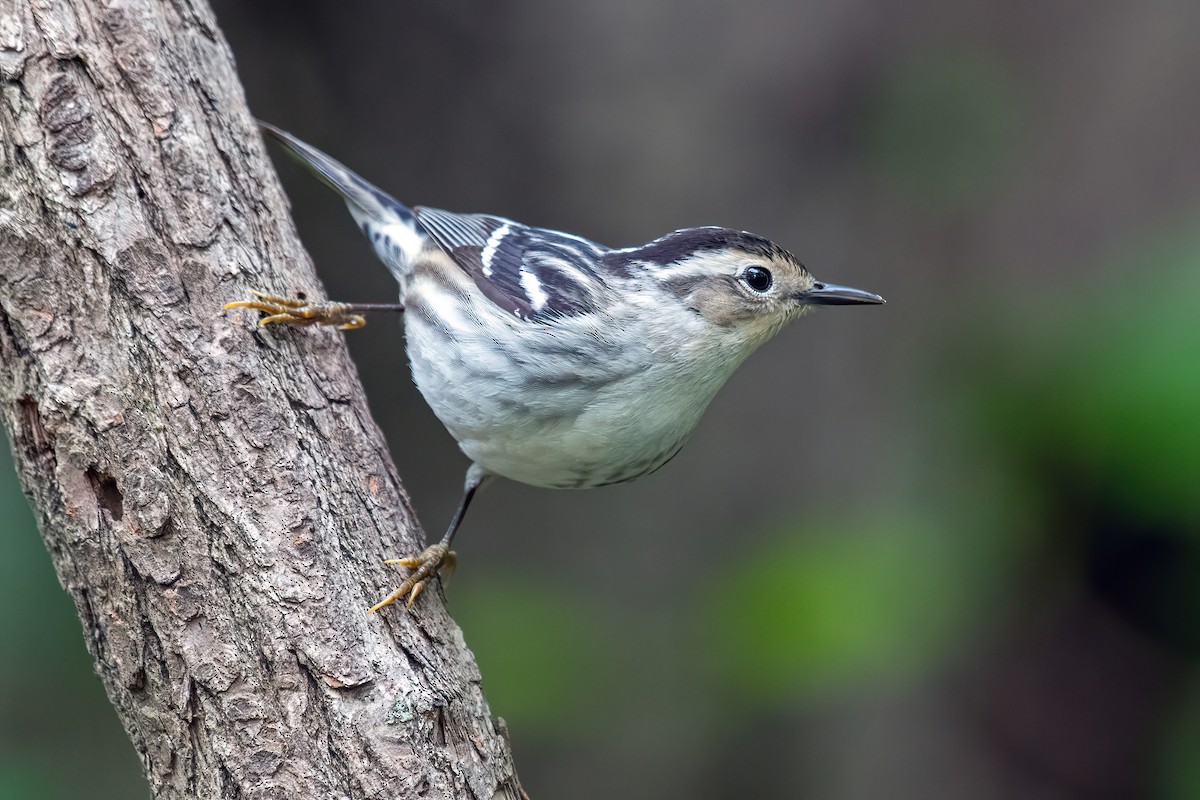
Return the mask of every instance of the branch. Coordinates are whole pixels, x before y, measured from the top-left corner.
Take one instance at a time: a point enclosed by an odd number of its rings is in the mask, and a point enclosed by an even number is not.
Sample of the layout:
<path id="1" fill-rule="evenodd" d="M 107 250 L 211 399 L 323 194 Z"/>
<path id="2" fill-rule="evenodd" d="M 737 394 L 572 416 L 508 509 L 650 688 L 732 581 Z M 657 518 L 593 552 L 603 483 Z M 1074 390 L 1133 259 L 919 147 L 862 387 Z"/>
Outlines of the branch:
<path id="1" fill-rule="evenodd" d="M 4 132 L 0 184 L 0 410 L 11 434 L 18 468 L 61 582 L 74 599 L 97 671 L 140 756 L 157 798 L 245 798 L 522 797 L 505 737 L 490 718 L 476 666 L 437 592 L 426 593 L 411 613 L 363 614 L 398 578 L 381 559 L 419 550 L 420 533 L 339 334 L 315 330 L 257 332 L 245 314 L 221 314 L 221 305 L 259 287 L 316 294 L 317 280 L 291 226 L 282 194 L 242 95 L 229 50 L 205 0 L 62 0 L 19 4 L 0 27 L 0 123 Z"/>

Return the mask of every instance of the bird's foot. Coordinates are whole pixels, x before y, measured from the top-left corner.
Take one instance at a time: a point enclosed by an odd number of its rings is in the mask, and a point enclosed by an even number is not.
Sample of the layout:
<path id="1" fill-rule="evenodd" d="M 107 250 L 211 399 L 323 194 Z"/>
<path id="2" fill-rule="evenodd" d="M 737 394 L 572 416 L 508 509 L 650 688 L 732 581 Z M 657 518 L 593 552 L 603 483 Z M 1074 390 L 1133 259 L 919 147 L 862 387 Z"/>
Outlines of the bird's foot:
<path id="1" fill-rule="evenodd" d="M 266 314 L 258 321 L 260 326 L 271 324 L 285 324 L 302 326 L 315 325 L 330 325 L 342 330 L 361 328 L 366 323 L 364 315 L 353 313 L 351 304 L 323 301 L 325 302 L 310 302 L 304 299 L 280 297 L 252 290 L 255 299 L 232 302 L 224 305 L 224 309 L 247 308 Z"/>
<path id="2" fill-rule="evenodd" d="M 438 543 L 428 547 L 415 557 L 388 560 L 383 563 L 402 565 L 414 570 L 401 584 L 398 588 L 377 604 L 369 609 L 367 613 L 371 614 L 386 606 L 394 603 L 407 597 L 404 608 L 410 609 L 417 598 L 425 588 L 429 579 L 436 575 L 442 568 L 452 573 L 456 567 L 457 557 L 455 552 L 451 550 L 444 544 Z"/>

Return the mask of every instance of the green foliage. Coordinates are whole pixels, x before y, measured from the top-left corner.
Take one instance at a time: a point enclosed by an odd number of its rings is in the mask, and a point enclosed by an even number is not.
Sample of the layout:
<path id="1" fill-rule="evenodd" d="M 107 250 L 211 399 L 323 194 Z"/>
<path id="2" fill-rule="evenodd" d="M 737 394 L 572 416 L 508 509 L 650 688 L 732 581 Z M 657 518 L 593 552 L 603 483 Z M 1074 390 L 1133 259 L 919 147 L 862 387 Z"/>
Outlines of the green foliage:
<path id="1" fill-rule="evenodd" d="M 1200 294 L 1200 242 L 1185 238 L 1156 245 L 1127 260 L 1105 285 L 1076 292 L 1061 288 L 1052 309 L 1031 300 L 1031 310 L 1014 309 L 1024 327 L 1007 341 L 992 339 L 991 352 L 980 359 L 992 377 L 979 381 L 979 404 L 997 445 L 1025 468 L 1071 475 L 1091 496 L 1103 496 L 1142 519 L 1188 521 L 1192 530 L 1200 532 L 1200 490 L 1200 326 L 1197 322 L 1196 299 Z"/>
<path id="2" fill-rule="evenodd" d="M 1161 762 L 1162 791 L 1160 796 L 1165 800 L 1192 800 L 1200 796 L 1200 748 L 1200 673 L 1193 677 L 1191 688 L 1184 693 L 1183 701 L 1176 706 L 1168 727 Z"/>
<path id="3" fill-rule="evenodd" d="M 725 678 L 739 694 L 770 703 L 788 695 L 847 690 L 863 681 L 903 678 L 943 656 L 979 604 L 963 562 L 969 551 L 953 542 L 957 537 L 971 537 L 971 530 L 952 531 L 924 520 L 886 518 L 859 524 L 841 523 L 789 531 L 766 542 L 758 552 L 750 552 L 710 607 L 710 647 L 719 654 Z"/>
<path id="4" fill-rule="evenodd" d="M 476 656 L 492 711 L 526 733 L 586 722 L 603 703 L 605 676 L 611 673 L 612 648 L 607 646 L 609 625 L 583 597 L 525 574 L 515 581 L 497 575 L 473 574 L 469 580 L 455 581 L 447 594 L 450 608 Z"/>
<path id="5" fill-rule="evenodd" d="M 64 787 L 56 786 L 52 783 L 50 776 L 54 775 L 56 771 L 45 769 L 34 769 L 25 764 L 20 764 L 0 757 L 0 800 L 29 800 L 33 798 L 54 798 L 67 796 Z"/>
<path id="6" fill-rule="evenodd" d="M 1144 517 L 1185 516 L 1200 523 L 1200 318 L 1197 314 L 1197 299 L 1200 295 L 1200 242 L 1176 243 L 1147 252 L 1122 269 L 1117 285 L 1107 286 L 1096 303 L 1085 305 L 1055 374 L 1040 377 L 1057 382 L 1059 395 L 1073 398 L 1072 408 L 1060 408 L 1055 420 L 1062 425 L 1058 439 L 1065 448 L 1090 462 L 1092 471 L 1107 474 L 1109 488 Z"/>
<path id="7" fill-rule="evenodd" d="M 1200 295 L 1200 239 L 1190 230 L 1183 235 L 1155 241 L 1102 270 L 1105 278 L 1087 286 L 1041 287 L 1027 297 L 1008 297 L 996 319 L 985 320 L 950 362 L 968 366 L 967 392 L 961 399 L 970 412 L 964 429 L 976 431 L 975 447 L 987 453 L 1011 483 L 1020 484 L 1027 512 L 1042 537 L 1054 546 L 1093 591 L 1145 635 L 1180 652 L 1200 656 L 1200 434 L 1200 335 L 1195 298 Z"/>
<path id="8" fill-rule="evenodd" d="M 0 526 L 4 533 L 5 558 L 0 558 L 0 585 L 4 586 L 4 602 L 0 602 L 0 628 L 5 646 L 0 649 L 0 675 L 15 679 L 36 677 L 26 673 L 32 668 L 27 653 L 36 652 L 45 663 L 37 664 L 39 678 L 49 677 L 41 670 L 54 670 L 56 664 L 71 664 L 82 648 L 70 601 L 57 585 L 49 558 L 38 535 L 30 509 L 17 481 L 6 440 L 0 439 Z M 61 621 L 65 624 L 43 625 L 47 618 L 53 623 Z"/>

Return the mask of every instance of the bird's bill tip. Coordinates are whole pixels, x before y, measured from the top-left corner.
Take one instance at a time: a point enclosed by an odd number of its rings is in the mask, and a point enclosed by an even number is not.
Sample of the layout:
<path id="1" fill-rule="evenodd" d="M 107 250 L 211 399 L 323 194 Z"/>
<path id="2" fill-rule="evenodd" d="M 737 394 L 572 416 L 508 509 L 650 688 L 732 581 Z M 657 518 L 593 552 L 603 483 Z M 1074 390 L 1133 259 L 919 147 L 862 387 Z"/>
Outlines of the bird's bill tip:
<path id="1" fill-rule="evenodd" d="M 815 282 L 812 287 L 798 296 L 797 300 L 803 304 L 814 305 L 841 305 L 886 304 L 884 298 L 872 292 L 846 286 L 822 282 Z"/>

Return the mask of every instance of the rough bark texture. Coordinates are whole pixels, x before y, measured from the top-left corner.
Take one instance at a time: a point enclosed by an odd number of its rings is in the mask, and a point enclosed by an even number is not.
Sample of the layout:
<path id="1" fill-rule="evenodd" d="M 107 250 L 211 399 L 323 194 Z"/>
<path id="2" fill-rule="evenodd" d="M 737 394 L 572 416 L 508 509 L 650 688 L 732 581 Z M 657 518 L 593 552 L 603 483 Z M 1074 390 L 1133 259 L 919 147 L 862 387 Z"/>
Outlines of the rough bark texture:
<path id="1" fill-rule="evenodd" d="M 257 287 L 313 293 L 318 284 L 287 216 L 285 203 L 236 78 L 231 55 L 205 0 L 0 0 L 0 120 L 4 134 L 0 181 L 0 401 L 19 467 L 61 582 L 74 598 L 98 672 L 141 757 L 157 798 L 520 798 L 507 741 L 489 716 L 474 661 L 436 592 L 425 594 L 410 615 L 394 610 L 369 618 L 362 612 L 398 580 L 380 559 L 419 549 L 419 531 L 338 332 L 256 329 L 248 313 L 222 313 L 220 305 Z"/>

